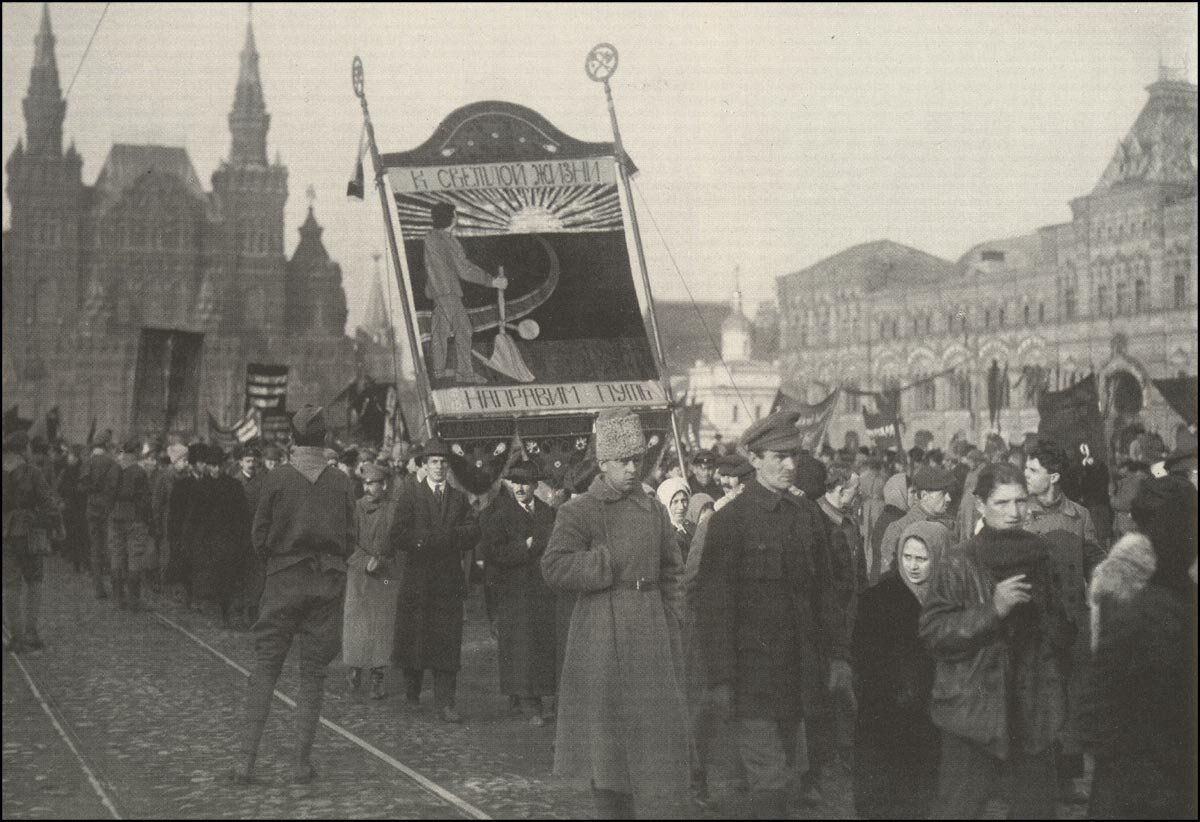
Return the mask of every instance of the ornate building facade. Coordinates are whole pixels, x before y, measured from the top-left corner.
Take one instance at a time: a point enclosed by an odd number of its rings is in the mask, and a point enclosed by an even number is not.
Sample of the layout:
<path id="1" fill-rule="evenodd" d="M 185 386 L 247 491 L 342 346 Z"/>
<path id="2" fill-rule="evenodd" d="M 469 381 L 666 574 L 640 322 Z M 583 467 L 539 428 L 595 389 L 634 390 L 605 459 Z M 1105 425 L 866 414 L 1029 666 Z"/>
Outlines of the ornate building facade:
<path id="1" fill-rule="evenodd" d="M 93 186 L 82 183 L 83 160 L 72 146 L 62 148 L 65 111 L 48 9 L 44 10 L 24 109 L 27 132 L 7 161 L 12 219 L 3 241 L 4 404 L 37 415 L 57 405 L 67 437 L 81 441 L 94 420 L 98 431 L 187 434 L 206 430 L 205 411 L 227 420 L 241 413 L 246 364 L 252 361 L 290 365 L 290 405 L 323 400 L 336 394 L 355 371 L 355 347 L 344 331 L 347 311 L 340 267 L 328 255 L 311 205 L 291 258 L 285 254 L 284 206 L 288 193 L 288 170 L 278 159 L 268 162 L 267 137 L 269 126 L 252 26 L 248 23 L 230 120 L 231 146 L 206 192 L 184 148 L 152 145 L 113 145 Z"/>
<path id="2" fill-rule="evenodd" d="M 1093 190 L 1071 201 L 1072 221 L 1043 227 L 1028 235 L 979 243 L 954 263 L 886 240 L 856 246 L 777 280 L 781 328 L 781 374 L 785 390 L 815 403 L 837 385 L 873 390 L 914 385 L 902 393 L 901 412 L 908 434 L 926 428 L 941 446 L 960 430 L 977 443 L 993 429 L 1012 441 L 1037 428 L 1036 400 L 1041 390 L 1062 388 L 1094 371 L 1110 430 L 1137 422 L 1173 443 L 1179 420 L 1154 388 L 1151 380 L 1197 374 L 1197 87 L 1165 72 L 1148 89 L 1149 99 Z M 830 427 L 831 442 L 839 446 L 847 430 L 865 434 L 859 396 L 843 394 L 843 406 Z M 997 420 L 989 413 L 989 379 L 995 404 L 1002 406 Z"/>

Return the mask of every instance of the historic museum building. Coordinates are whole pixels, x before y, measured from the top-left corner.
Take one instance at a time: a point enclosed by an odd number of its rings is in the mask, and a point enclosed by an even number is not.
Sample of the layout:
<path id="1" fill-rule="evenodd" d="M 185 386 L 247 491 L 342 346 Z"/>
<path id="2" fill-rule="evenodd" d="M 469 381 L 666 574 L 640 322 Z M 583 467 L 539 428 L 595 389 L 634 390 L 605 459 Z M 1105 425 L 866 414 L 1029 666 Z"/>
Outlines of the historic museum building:
<path id="1" fill-rule="evenodd" d="M 311 204 L 292 257 L 285 256 L 284 204 L 288 195 L 288 170 L 278 159 L 268 162 L 267 137 L 269 126 L 252 27 L 248 26 L 229 123 L 232 146 L 205 190 L 183 147 L 113 144 L 93 186 L 82 183 L 82 158 L 72 146 L 62 148 L 65 110 L 48 11 L 44 11 L 24 111 L 27 132 L 7 161 L 12 222 L 3 239 L 4 407 L 19 404 L 22 416 L 36 416 L 57 405 L 66 437 L 82 441 L 94 419 L 97 429 L 151 434 L 205 432 L 207 411 L 225 422 L 241 413 L 247 362 L 289 365 L 289 406 L 336 396 L 355 372 L 355 343 L 344 334 L 347 309 L 340 266 L 328 256 Z"/>
<path id="2" fill-rule="evenodd" d="M 1037 428 L 1036 398 L 1041 390 L 1062 388 L 1094 371 L 1097 376 L 1109 426 L 1138 422 L 1173 443 L 1179 422 L 1150 381 L 1197 373 L 1197 87 L 1164 71 L 1148 89 L 1148 101 L 1092 191 L 1071 201 L 1072 222 L 1042 227 L 1028 235 L 979 243 L 954 262 L 885 240 L 855 246 L 777 280 L 780 320 L 782 389 L 814 403 L 838 385 L 861 389 L 916 386 L 902 392 L 901 413 L 908 434 L 928 428 L 942 445 L 961 430 L 977 443 L 994 428 L 989 406 L 999 405 L 998 429 L 1010 442 Z M 864 432 L 861 397 L 847 392 L 830 428 L 830 441 L 841 446 L 846 431 Z"/>

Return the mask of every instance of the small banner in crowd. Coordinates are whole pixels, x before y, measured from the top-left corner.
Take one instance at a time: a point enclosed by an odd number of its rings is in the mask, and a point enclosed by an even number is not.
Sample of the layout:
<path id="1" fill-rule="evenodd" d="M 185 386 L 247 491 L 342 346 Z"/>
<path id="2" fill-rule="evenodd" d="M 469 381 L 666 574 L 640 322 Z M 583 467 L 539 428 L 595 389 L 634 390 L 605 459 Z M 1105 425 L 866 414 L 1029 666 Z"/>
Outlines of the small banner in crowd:
<path id="1" fill-rule="evenodd" d="M 863 407 L 863 417 L 867 435 L 871 438 L 877 448 L 883 449 L 899 447 L 899 436 L 898 403 L 880 395 L 876 395 L 876 404 L 879 411 L 872 413 Z"/>
<path id="2" fill-rule="evenodd" d="M 795 424 L 801 435 L 803 448 L 811 452 L 817 451 L 825 438 L 829 424 L 836 410 L 841 393 L 841 388 L 835 388 L 826 398 L 815 404 L 797 404 L 792 406 L 792 410 L 800 411 L 800 415 Z"/>
<path id="3" fill-rule="evenodd" d="M 286 408 L 288 369 L 287 365 L 270 365 L 250 362 L 247 366 L 246 389 L 246 409 L 252 408 L 282 410 Z"/>
<path id="4" fill-rule="evenodd" d="M 1093 457 L 1106 454 L 1103 419 L 1100 409 L 1096 378 L 1093 374 L 1062 391 L 1043 391 L 1038 402 L 1039 422 L 1038 435 L 1057 442 L 1073 454 L 1080 454 L 1080 444 L 1087 444 Z"/>
<path id="5" fill-rule="evenodd" d="M 208 419 L 210 436 L 214 442 L 223 447 L 227 448 L 236 443 L 247 444 L 262 435 L 262 412 L 255 408 L 251 408 L 237 421 L 228 427 L 222 426 L 209 412 Z"/>
<path id="6" fill-rule="evenodd" d="M 291 432 L 291 415 L 286 412 L 268 409 L 261 414 L 261 438 L 267 442 L 284 443 L 289 440 Z"/>

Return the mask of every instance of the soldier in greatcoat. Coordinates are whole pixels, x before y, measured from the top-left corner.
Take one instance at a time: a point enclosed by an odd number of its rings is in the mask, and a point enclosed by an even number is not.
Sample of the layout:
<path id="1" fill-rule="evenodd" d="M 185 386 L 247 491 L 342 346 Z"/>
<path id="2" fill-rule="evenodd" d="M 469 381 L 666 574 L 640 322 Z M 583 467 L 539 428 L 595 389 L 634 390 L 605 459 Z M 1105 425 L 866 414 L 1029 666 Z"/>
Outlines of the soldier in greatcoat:
<path id="1" fill-rule="evenodd" d="M 637 415 L 623 409 L 602 413 L 596 423 L 596 455 L 601 471 L 586 492 L 562 505 L 541 567 L 547 583 L 554 589 L 579 593 L 570 624 L 560 686 L 554 774 L 590 778 L 598 818 L 690 818 L 691 744 L 689 719 L 684 690 L 684 665 L 681 632 L 686 615 L 683 560 L 667 510 L 643 489 L 638 477 L 647 445 Z"/>
<path id="2" fill-rule="evenodd" d="M 845 616 L 833 578 L 823 516 L 816 504 L 790 491 L 801 441 L 795 425 L 798 412 L 777 412 L 752 424 L 740 442 L 757 473 L 743 493 L 711 518 L 699 575 L 700 598 L 697 636 L 703 638 L 708 683 L 718 712 L 736 717 L 738 749 L 747 774 L 753 817 L 777 819 L 786 815 L 787 795 L 800 721 L 812 721 L 825 707 L 823 689 L 846 691 L 850 688 L 849 650 L 844 632 Z"/>
<path id="3" fill-rule="evenodd" d="M 455 706 L 456 676 L 461 666 L 461 645 L 464 614 L 463 604 L 467 591 L 463 557 L 475 549 L 480 533 L 477 515 L 465 493 L 448 484 L 450 448 L 435 438 L 426 442 L 421 450 L 427 477 L 400 497 L 391 537 L 396 549 L 406 554 L 397 619 L 398 662 L 404 671 L 408 704 L 419 705 L 425 670 L 434 671 L 434 705 L 440 719 L 453 723 L 462 722 Z"/>
<path id="4" fill-rule="evenodd" d="M 556 594 L 544 583 L 540 563 L 555 523 L 555 510 L 534 495 L 541 474 L 536 463 L 525 460 L 512 465 L 506 476 L 507 493 L 498 495 L 484 521 L 481 546 L 496 605 L 500 691 L 517 700 L 532 724 L 543 725 L 543 698 L 555 694 L 556 614 Z"/>

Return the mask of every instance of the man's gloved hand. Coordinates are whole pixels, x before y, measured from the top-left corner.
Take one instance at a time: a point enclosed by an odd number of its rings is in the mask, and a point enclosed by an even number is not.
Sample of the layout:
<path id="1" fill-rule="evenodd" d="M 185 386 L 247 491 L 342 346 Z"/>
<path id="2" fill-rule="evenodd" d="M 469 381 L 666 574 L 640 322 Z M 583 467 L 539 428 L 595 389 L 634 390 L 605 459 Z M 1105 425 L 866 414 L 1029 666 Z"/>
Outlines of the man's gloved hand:
<path id="1" fill-rule="evenodd" d="M 832 660 L 830 664 L 828 682 L 828 690 L 835 693 L 853 694 L 853 684 L 850 664 L 844 660 Z"/>
<path id="2" fill-rule="evenodd" d="M 709 700 L 718 718 L 725 721 L 731 717 L 733 709 L 733 692 L 732 687 L 728 684 L 721 684 L 709 687 Z"/>

